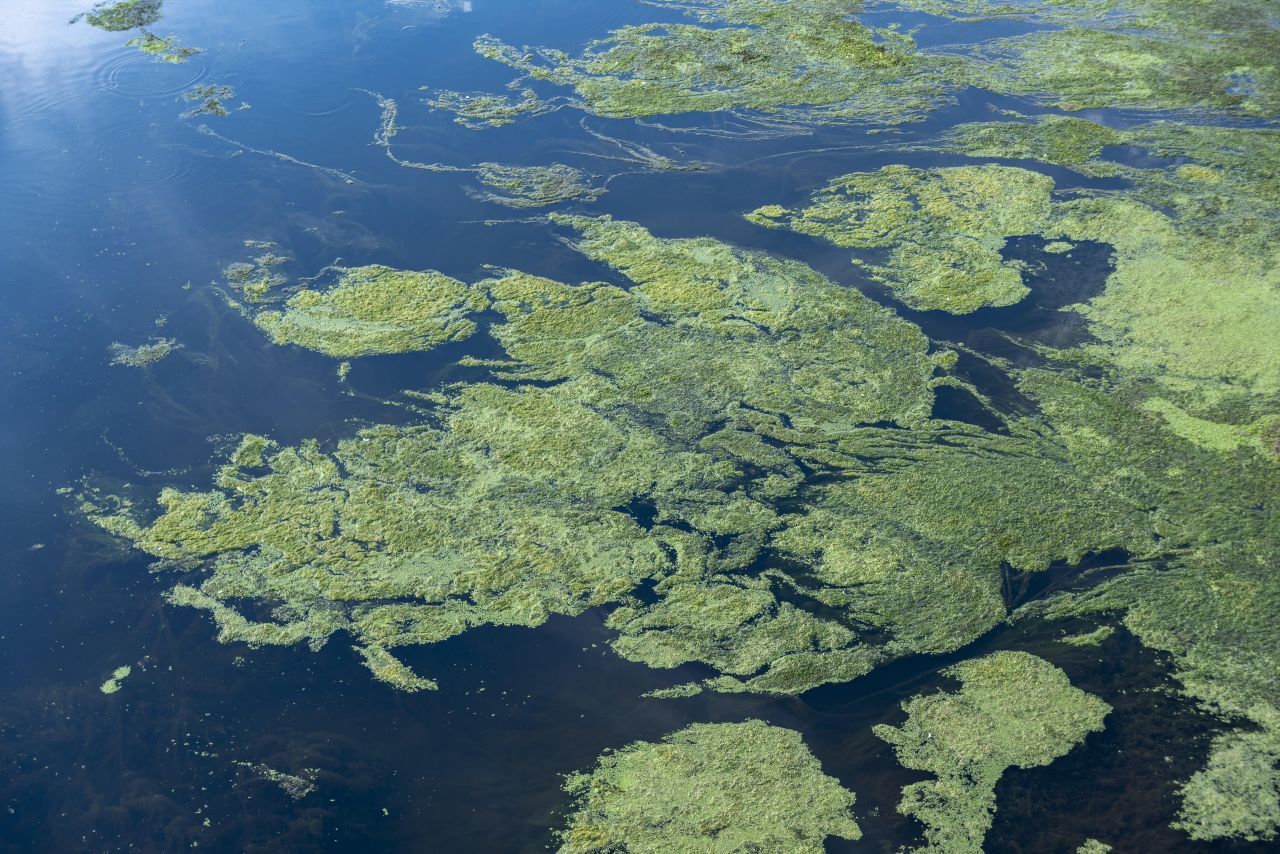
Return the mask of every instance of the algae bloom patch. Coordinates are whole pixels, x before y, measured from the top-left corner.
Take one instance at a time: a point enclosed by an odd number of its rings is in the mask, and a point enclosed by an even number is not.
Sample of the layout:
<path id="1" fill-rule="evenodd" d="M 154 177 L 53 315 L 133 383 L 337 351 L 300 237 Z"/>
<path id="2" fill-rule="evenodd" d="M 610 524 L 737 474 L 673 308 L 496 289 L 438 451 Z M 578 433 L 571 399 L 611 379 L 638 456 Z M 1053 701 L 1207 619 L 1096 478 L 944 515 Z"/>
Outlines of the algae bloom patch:
<path id="1" fill-rule="evenodd" d="M 465 339 L 474 333 L 477 325 L 467 315 L 487 307 L 483 295 L 469 290 L 464 283 L 439 273 L 406 271 L 377 265 L 341 269 L 336 284 L 327 290 L 303 289 L 290 296 L 280 310 L 263 310 L 254 315 L 254 323 L 277 344 L 293 344 L 338 358 L 428 350 L 447 342 Z"/>
<path id="2" fill-rule="evenodd" d="M 935 779 L 905 786 L 899 812 L 917 818 L 925 825 L 926 851 L 980 854 L 995 806 L 995 784 L 1009 767 L 1027 768 L 1045 765 L 1070 751 L 1091 732 L 1100 731 L 1111 706 L 1071 685 L 1065 673 L 1043 660 L 1024 652 L 1000 652 L 965 662 L 943 671 L 962 682 L 958 693 L 945 692 L 914 698 L 903 705 L 908 717 L 900 727 L 876 726 L 875 733 L 894 747 L 899 760 L 906 767 L 935 774 Z"/>
<path id="3" fill-rule="evenodd" d="M 575 799 L 575 808 L 560 836 L 562 854 L 583 854 L 601 851 L 684 852 L 785 851 L 800 854 L 820 854 L 828 837 L 857 840 L 862 834 L 850 811 L 856 797 L 826 773 L 795 731 L 753 720 L 738 724 L 695 724 L 654 743 L 640 741 L 603 756 L 592 771 L 569 776 L 564 787 Z"/>

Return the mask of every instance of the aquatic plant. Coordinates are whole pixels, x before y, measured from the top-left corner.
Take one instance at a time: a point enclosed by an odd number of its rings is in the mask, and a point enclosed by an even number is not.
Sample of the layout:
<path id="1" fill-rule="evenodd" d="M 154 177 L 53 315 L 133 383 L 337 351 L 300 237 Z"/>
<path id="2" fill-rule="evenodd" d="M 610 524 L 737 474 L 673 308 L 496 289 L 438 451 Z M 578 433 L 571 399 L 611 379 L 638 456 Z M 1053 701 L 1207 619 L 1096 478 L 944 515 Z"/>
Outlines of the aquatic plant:
<path id="1" fill-rule="evenodd" d="M 849 811 L 856 797 L 835 779 L 824 774 L 798 732 L 754 720 L 733 724 L 694 724 L 655 743 L 639 741 L 601 757 L 592 771 L 569 776 L 564 787 L 575 799 L 575 809 L 559 836 L 563 853 L 613 850 L 639 852 L 708 852 L 757 851 L 823 852 L 825 838 L 860 839 L 861 831 Z"/>
<path id="2" fill-rule="evenodd" d="M 108 348 L 112 356 L 109 364 L 139 368 L 146 367 L 163 359 L 177 349 L 181 349 L 182 345 L 172 338 L 151 338 L 148 343 L 132 346 L 126 345 L 116 341 Z"/>
<path id="3" fill-rule="evenodd" d="M 424 100 L 430 108 L 455 113 L 455 122 L 472 129 L 507 126 L 522 117 L 540 115 L 553 110 L 555 106 L 539 98 L 531 89 L 523 88 L 519 90 L 520 100 L 515 100 L 506 96 L 483 93 L 466 93 L 449 90 L 437 90 L 435 96 Z"/>
<path id="4" fill-rule="evenodd" d="M 276 343 L 300 346 L 342 359 L 378 353 L 399 353 L 433 348 L 446 342 L 466 339 L 477 329 L 469 314 L 483 310 L 488 304 L 482 293 L 470 290 L 464 283 L 435 272 L 402 271 L 377 265 L 339 269 L 337 284 L 326 290 L 304 288 L 293 293 L 280 310 L 264 309 L 253 315 L 254 323 Z"/>
<path id="5" fill-rule="evenodd" d="M 908 719 L 899 726 L 877 725 L 873 731 L 894 747 L 899 761 L 906 767 L 932 774 L 936 779 L 906 785 L 898 811 L 921 821 L 925 827 L 926 846 L 916 850 L 978 854 L 993 819 L 996 783 L 1009 767 L 1029 768 L 1046 765 L 1069 752 L 1091 732 L 1103 730 L 1103 720 L 1112 708 L 1105 702 L 1072 686 L 1065 673 L 1043 660 L 1023 652 L 998 652 L 982 658 L 969 660 L 942 671 L 960 681 L 960 690 L 916 697 L 902 704 Z"/>

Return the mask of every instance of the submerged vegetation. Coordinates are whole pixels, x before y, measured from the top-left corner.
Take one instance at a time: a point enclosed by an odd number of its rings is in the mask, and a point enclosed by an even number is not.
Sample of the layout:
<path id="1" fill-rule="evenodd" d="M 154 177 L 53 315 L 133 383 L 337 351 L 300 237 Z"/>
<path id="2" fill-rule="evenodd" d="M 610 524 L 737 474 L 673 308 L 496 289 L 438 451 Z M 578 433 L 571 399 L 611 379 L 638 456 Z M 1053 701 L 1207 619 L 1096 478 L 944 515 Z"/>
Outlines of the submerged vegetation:
<path id="1" fill-rule="evenodd" d="M 560 851 L 569 854 L 605 851 L 676 852 L 782 851 L 821 854 L 828 836 L 856 840 L 862 835 L 850 812 L 855 796 L 826 774 L 795 731 L 753 720 L 736 724 L 696 724 L 665 737 L 660 743 L 638 742 L 603 756 L 591 772 L 569 776 L 564 787 L 576 800 L 576 807 L 560 837 Z"/>

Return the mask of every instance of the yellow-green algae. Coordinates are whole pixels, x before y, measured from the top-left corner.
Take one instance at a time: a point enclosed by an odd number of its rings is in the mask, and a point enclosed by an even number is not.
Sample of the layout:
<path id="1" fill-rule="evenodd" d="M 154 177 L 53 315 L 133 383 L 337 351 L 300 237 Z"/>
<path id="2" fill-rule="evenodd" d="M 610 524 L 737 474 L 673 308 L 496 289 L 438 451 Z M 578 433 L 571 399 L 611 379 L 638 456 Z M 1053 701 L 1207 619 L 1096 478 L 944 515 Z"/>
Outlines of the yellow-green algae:
<path id="1" fill-rule="evenodd" d="M 824 772 L 797 732 L 754 720 L 733 724 L 695 724 L 665 737 L 660 743 L 636 742 L 601 757 L 593 771 L 569 776 L 564 787 L 576 800 L 575 809 L 559 836 L 563 854 L 614 851 L 653 854 L 664 852 L 708 852 L 775 851 L 820 854 L 828 837 L 858 840 L 862 834 L 850 811 L 856 796 Z"/>
<path id="2" fill-rule="evenodd" d="M 373 354 L 388 354 L 431 349 L 447 342 L 463 340 L 475 332 L 477 326 L 467 315 L 485 309 L 488 300 L 458 280 L 433 271 L 422 272 L 398 270 L 379 265 L 338 269 L 337 283 L 325 290 L 304 288 L 293 293 L 279 310 L 270 309 L 257 312 L 252 320 L 274 343 L 296 345 L 342 359 Z"/>
<path id="3" fill-rule="evenodd" d="M 889 165 L 876 172 L 856 173 L 836 178 L 814 194 L 808 207 L 793 212 L 775 205 L 761 207 L 746 218 L 767 227 L 784 227 L 854 249 L 890 249 L 887 262 L 879 265 L 856 260 L 894 291 L 896 297 L 911 307 L 965 314 L 986 306 L 1008 306 L 1021 300 L 1029 291 L 1022 280 L 1019 265 L 1001 258 L 1007 237 L 1040 233 L 1049 219 L 1053 180 L 1032 171 L 996 165 L 979 165 L 928 170 Z"/>
<path id="4" fill-rule="evenodd" d="M 474 192 L 474 196 L 482 200 L 519 208 L 545 207 L 573 200 L 585 202 L 595 201 L 605 190 L 591 185 L 591 177 L 581 170 L 562 164 L 547 166 L 522 166 L 492 163 L 481 163 L 476 168 L 477 180 L 496 192 Z"/>
<path id="5" fill-rule="evenodd" d="M 1065 673 L 1043 660 L 1023 652 L 1000 652 L 968 661 L 942 671 L 962 682 L 959 690 L 916 697 L 902 705 L 908 719 L 900 726 L 877 725 L 875 733 L 894 747 L 899 761 L 908 768 L 933 774 L 936 779 L 906 785 L 899 811 L 922 821 L 927 844 L 915 850 L 980 854 L 995 808 L 995 787 L 1002 774 L 1010 767 L 1028 768 L 1046 765 L 1074 749 L 1089 733 L 1102 730 L 1110 705 L 1072 686 Z"/>
<path id="6" fill-rule="evenodd" d="M 905 120 L 917 117 L 936 102 L 947 86 L 940 69 L 957 65 L 957 58 L 938 56 L 923 61 L 910 38 L 894 29 L 875 29 L 851 18 L 860 6 L 837 0 L 677 0 L 655 4 L 683 11 L 699 23 L 633 25 L 623 27 L 588 45 L 577 57 L 553 48 L 514 47 L 488 35 L 475 42 L 477 53 L 520 70 L 528 79 L 572 87 L 580 107 L 603 117 L 629 117 L 736 109 L 770 110 L 795 106 L 820 107 L 826 115 Z M 501 96 L 465 99 L 455 95 L 436 104 L 459 113 L 459 120 L 493 124 L 506 123 L 514 109 Z M 516 110 L 537 100 L 528 89 Z"/>
<path id="7" fill-rule="evenodd" d="M 1112 846 L 1095 839 L 1088 839 L 1076 849 L 1076 854 L 1106 854 L 1114 850 Z"/>
<path id="8" fill-rule="evenodd" d="M 113 671 L 111 677 L 104 681 L 100 687 L 101 692 L 108 695 L 116 693 L 121 689 L 123 681 L 132 674 L 132 667 L 128 665 L 124 665 L 117 668 Z"/>

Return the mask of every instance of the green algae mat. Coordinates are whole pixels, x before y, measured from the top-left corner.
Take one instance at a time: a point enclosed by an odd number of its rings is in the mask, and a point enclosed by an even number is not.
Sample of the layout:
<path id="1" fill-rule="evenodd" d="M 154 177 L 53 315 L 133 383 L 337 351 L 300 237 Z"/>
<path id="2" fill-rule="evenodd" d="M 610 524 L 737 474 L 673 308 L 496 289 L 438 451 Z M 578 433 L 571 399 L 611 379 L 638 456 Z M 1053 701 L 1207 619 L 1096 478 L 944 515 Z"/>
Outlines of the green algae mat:
<path id="1" fill-rule="evenodd" d="M 568 14 L 561 4 L 367 3 L 356 18 L 330 2 L 238 29 L 195 0 L 126 0 L 81 9 L 69 30 L 176 80 L 153 124 L 174 128 L 161 149 L 193 158 L 229 195 L 183 198 L 221 233 L 211 249 L 155 221 L 148 242 L 126 244 L 150 273 L 130 280 L 142 293 L 173 252 L 189 255 L 146 322 L 105 321 L 111 394 L 133 395 L 127 431 L 89 400 L 78 409 L 109 445 L 108 462 L 71 454 L 55 498 L 96 589 L 133 585 L 167 640 L 95 659 L 84 690 L 117 734 L 166 709 L 206 672 L 234 701 L 203 689 L 170 749 L 236 785 L 172 825 L 165 845 L 249 849 L 284 822 L 294 846 L 634 852 L 1265 850 L 1280 831 L 1280 7 L 1272 0 L 654 0 Z M 323 93 L 287 76 L 322 58 L 282 34 L 304 22 L 347 63 Z M 265 819 L 237 800 L 251 786 L 288 797 Z M 324 751 L 297 734 L 296 707 L 317 732 L 348 733 Z M 118 319 L 151 301 L 123 289 L 103 316 Z M 325 134 L 288 130 L 297 117 L 332 122 Z M 239 710 L 212 743 L 212 708 Z M 254 678 L 292 689 L 240 688 Z"/>

